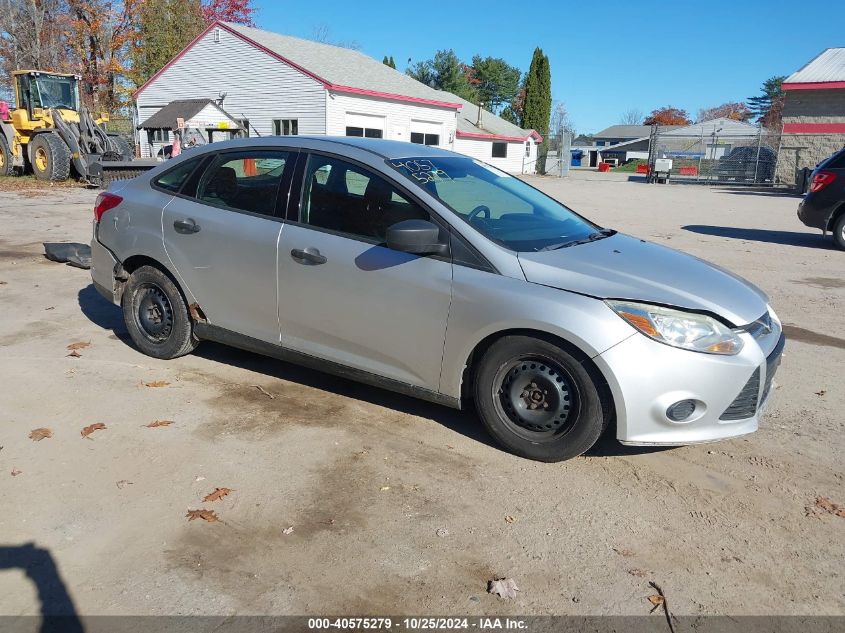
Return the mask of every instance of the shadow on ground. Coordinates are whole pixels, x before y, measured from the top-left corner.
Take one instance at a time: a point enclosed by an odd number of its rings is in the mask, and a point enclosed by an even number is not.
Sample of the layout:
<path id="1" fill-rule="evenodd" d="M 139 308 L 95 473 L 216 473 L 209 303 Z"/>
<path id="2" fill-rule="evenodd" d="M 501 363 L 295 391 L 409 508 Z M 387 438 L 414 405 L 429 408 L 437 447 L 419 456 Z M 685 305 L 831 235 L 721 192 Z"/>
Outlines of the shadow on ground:
<path id="1" fill-rule="evenodd" d="M 481 444 L 498 448 L 481 423 L 471 403 L 461 411 L 314 370 L 213 342 L 204 341 L 192 354 L 210 361 L 244 369 L 301 385 L 434 421 L 453 431 Z M 110 303 L 90 285 L 79 291 L 78 299 L 81 310 L 92 322 L 103 329 L 110 330 L 124 343 L 131 345 L 131 340 L 125 328 L 120 308 Z M 612 425 L 587 455 L 592 456 L 623 456 L 655 452 L 664 449 L 651 447 L 626 447 L 615 440 L 615 431 Z"/>
<path id="2" fill-rule="evenodd" d="M 833 246 L 830 239 L 824 237 L 819 233 L 814 233 L 748 228 L 702 225 L 687 225 L 680 228 L 687 231 L 699 234 L 758 242 L 769 243 L 792 246 L 833 250 Z"/>
<path id="3" fill-rule="evenodd" d="M 20 545 L 0 545 L 0 571 L 17 569 L 24 573 L 29 581 L 34 585 L 40 605 L 40 612 L 42 619 L 39 631 L 43 633 L 82 633 L 83 629 L 70 594 L 60 574 L 54 558 L 48 550 L 37 547 L 33 542 Z M 25 622 L 20 622 L 23 630 L 35 630 Z M 16 625 L 13 619 L 11 626 L 13 631 Z"/>

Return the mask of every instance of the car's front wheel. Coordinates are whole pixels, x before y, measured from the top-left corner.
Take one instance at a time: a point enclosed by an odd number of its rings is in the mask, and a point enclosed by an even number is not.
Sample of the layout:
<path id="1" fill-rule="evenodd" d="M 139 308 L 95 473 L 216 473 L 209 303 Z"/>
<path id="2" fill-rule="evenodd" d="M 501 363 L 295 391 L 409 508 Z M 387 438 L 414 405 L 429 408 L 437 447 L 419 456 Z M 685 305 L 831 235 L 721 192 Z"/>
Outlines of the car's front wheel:
<path id="1" fill-rule="evenodd" d="M 842 213 L 834 223 L 833 232 L 833 236 L 834 244 L 840 249 L 845 250 L 845 213 Z"/>
<path id="2" fill-rule="evenodd" d="M 172 280 L 163 271 L 151 266 L 143 266 L 132 272 L 126 284 L 122 298 L 122 307 L 125 324 L 134 343 L 144 354 L 161 359 L 173 359 L 189 353 L 199 344 L 192 334 L 192 325 L 184 298 Z"/>
<path id="3" fill-rule="evenodd" d="M 496 341 L 484 354 L 479 363 L 474 386 L 476 406 L 482 421 L 491 435 L 509 451 L 527 458 L 548 462 L 562 461 L 582 454 L 596 442 L 608 424 L 610 403 L 601 395 L 599 375 L 564 349 L 548 341 L 526 336 L 509 336 Z"/>

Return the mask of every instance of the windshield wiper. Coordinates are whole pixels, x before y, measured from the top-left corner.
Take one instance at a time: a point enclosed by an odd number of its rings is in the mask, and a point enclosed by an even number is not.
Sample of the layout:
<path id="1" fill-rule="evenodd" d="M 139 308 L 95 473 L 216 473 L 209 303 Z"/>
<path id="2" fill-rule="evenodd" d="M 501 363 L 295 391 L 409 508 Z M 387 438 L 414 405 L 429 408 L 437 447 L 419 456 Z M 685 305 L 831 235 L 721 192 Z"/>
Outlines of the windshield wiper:
<path id="1" fill-rule="evenodd" d="M 561 243 L 548 245 L 538 250 L 538 252 L 549 251 L 592 242 L 608 237 L 616 233 L 616 231 L 611 229 L 602 229 L 591 234 L 584 238 Z"/>

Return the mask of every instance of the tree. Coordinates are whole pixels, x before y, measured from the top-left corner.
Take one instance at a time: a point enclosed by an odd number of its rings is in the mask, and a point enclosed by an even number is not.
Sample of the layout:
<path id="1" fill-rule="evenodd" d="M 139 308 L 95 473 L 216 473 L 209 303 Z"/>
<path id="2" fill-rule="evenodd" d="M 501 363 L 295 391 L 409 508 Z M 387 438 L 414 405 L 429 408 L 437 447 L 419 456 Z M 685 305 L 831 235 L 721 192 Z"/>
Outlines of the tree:
<path id="1" fill-rule="evenodd" d="M 256 8 L 252 6 L 252 0 L 205 0 L 202 5 L 202 15 L 208 25 L 216 21 L 222 21 L 242 24 L 248 26 L 255 26 L 254 19 Z M 190 13 L 186 17 L 190 19 Z"/>
<path id="2" fill-rule="evenodd" d="M 620 119 L 620 124 L 627 125 L 643 125 L 644 114 L 639 108 L 630 108 L 621 114 Z"/>
<path id="3" fill-rule="evenodd" d="M 361 46 L 360 43 L 355 40 L 333 40 L 330 36 L 330 28 L 325 22 L 312 27 L 312 33 L 310 39 L 314 41 L 353 50 L 360 50 Z"/>
<path id="4" fill-rule="evenodd" d="M 474 55 L 467 79 L 471 85 L 475 87 L 477 98 L 482 106 L 495 113 L 505 104 L 512 102 L 520 88 L 521 70 L 510 65 L 504 59 L 489 57 L 483 58 L 479 55 Z"/>
<path id="5" fill-rule="evenodd" d="M 692 123 L 685 110 L 670 106 L 654 109 L 651 113 L 643 122 L 644 125 L 688 125 Z"/>
<path id="6" fill-rule="evenodd" d="M 383 58 L 382 63 L 385 65 L 390 67 L 394 69 L 396 68 L 395 63 L 395 62 L 392 55 L 388 58 L 387 54 Z"/>
<path id="7" fill-rule="evenodd" d="M 573 139 L 576 135 L 574 125 L 563 101 L 557 101 L 552 111 L 549 132 L 550 135 L 558 137 L 563 133 L 569 133 Z"/>
<path id="8" fill-rule="evenodd" d="M 538 154 L 544 156 L 548 146 L 548 135 L 551 113 L 551 77 L 549 60 L 540 47 L 536 47 L 534 52 L 525 83 L 525 91 L 522 124 L 522 128 L 535 130 L 544 138 Z M 545 159 L 541 157 L 538 161 L 538 169 L 542 174 L 545 169 Z"/>
<path id="9" fill-rule="evenodd" d="M 131 68 L 127 73 L 134 86 L 140 86 L 182 50 L 203 29 L 204 21 L 200 0 L 145 0 L 139 7 L 135 28 L 133 44 L 130 51 Z"/>
<path id="10" fill-rule="evenodd" d="M 773 128 L 780 128 L 784 98 L 782 86 L 785 76 L 772 76 L 762 84 L 760 95 L 749 97 L 747 101 L 751 114 L 755 121 L 760 122 L 764 127 Z"/>
<path id="11" fill-rule="evenodd" d="M 751 119 L 752 114 L 746 103 L 742 102 L 729 102 L 718 106 L 700 109 L 697 116 L 697 122 L 701 122 L 721 118 L 726 118 L 738 121 L 747 121 Z"/>
<path id="12" fill-rule="evenodd" d="M 469 101 L 475 102 L 476 92 L 469 80 L 466 65 L 462 63 L 453 50 L 438 50 L 433 59 L 415 63 L 407 69 L 406 74 L 419 81 L 436 89 L 447 91 Z"/>

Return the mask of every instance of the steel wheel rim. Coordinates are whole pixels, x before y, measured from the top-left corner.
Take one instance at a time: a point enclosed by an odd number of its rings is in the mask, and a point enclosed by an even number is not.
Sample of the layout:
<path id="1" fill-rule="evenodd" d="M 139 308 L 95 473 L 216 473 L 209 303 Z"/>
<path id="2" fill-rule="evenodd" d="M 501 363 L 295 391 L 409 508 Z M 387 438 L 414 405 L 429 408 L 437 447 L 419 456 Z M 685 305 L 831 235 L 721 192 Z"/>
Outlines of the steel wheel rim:
<path id="1" fill-rule="evenodd" d="M 164 343 L 169 337 L 173 328 L 173 311 L 172 306 L 168 298 L 161 288 L 153 284 L 143 284 L 136 293 L 136 308 L 134 312 L 136 324 L 144 336 L 154 343 Z"/>
<path id="2" fill-rule="evenodd" d="M 46 171 L 48 164 L 48 159 L 46 151 L 43 147 L 37 147 L 35 154 L 35 164 L 39 170 L 42 172 Z"/>
<path id="3" fill-rule="evenodd" d="M 547 442 L 557 440 L 571 430 L 578 418 L 580 410 L 580 398 L 576 383 L 571 374 L 552 358 L 536 355 L 527 355 L 515 358 L 502 365 L 495 375 L 493 383 L 493 400 L 498 413 L 509 430 L 522 438 L 535 442 Z"/>

